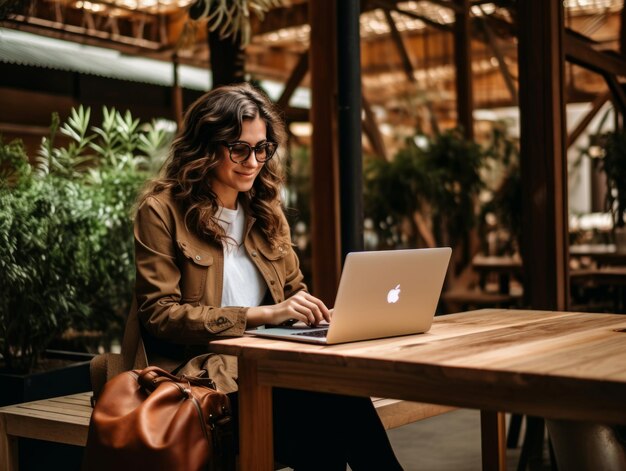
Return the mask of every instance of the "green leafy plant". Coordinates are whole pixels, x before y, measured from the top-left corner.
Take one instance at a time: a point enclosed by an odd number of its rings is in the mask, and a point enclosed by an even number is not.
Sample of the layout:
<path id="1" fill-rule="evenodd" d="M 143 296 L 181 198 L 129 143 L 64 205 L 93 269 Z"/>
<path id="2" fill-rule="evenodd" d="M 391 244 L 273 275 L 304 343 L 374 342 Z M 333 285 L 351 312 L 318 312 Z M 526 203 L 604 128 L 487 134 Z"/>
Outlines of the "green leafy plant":
<path id="1" fill-rule="evenodd" d="M 90 263 L 93 251 L 89 243 L 90 221 L 90 211 L 87 190 L 77 183 L 52 177 L 41 179 L 27 179 L 9 189 L 6 183 L 0 191 L 0 286 L 0 348 L 7 368 L 16 371 L 28 371 L 33 367 L 41 352 L 54 336 L 68 327 L 73 320 L 83 318 L 89 314 L 88 304 L 81 293 L 86 294 L 86 283 L 90 278 L 92 269 Z"/>
<path id="2" fill-rule="evenodd" d="M 626 131 L 618 131 L 605 134 L 604 155 L 602 161 L 602 168 L 605 174 L 607 183 L 607 205 L 613 216 L 614 227 L 619 228 L 625 227 L 624 213 L 626 212 Z"/>
<path id="3" fill-rule="evenodd" d="M 603 131 L 611 114 L 611 109 L 602 116 L 595 131 L 589 135 L 589 143 L 586 147 L 580 148 L 580 161 L 582 157 L 590 157 L 593 166 L 598 166 L 605 174 L 607 186 L 606 197 L 606 209 L 611 212 L 613 220 L 613 227 L 620 229 L 626 227 L 624 216 L 626 209 L 626 130 L 621 129 L 608 131 Z"/>
<path id="4" fill-rule="evenodd" d="M 50 136 L 45 139 L 31 165 L 21 142 L 0 143 L 0 346 L 6 367 L 18 371 L 27 371 L 34 365 L 49 342 L 69 327 L 110 332 L 119 331 L 130 300 L 134 276 L 131 208 L 143 183 L 160 166 L 172 133 L 152 123 L 140 123 L 127 112 L 122 114 L 113 109 L 103 109 L 102 126 L 90 126 L 91 110 L 80 107 L 71 112 L 67 122 L 61 124 L 57 116 L 53 115 Z M 70 140 L 65 147 L 54 145 L 59 132 Z"/>
<path id="5" fill-rule="evenodd" d="M 480 213 L 479 231 L 481 236 L 482 251 L 487 254 L 493 251 L 498 255 L 513 254 L 519 250 L 521 234 L 522 194 L 521 177 L 519 155 L 519 143 L 507 135 L 504 123 L 496 123 L 492 130 L 491 140 L 486 149 L 492 163 L 500 168 L 498 181 L 489 188 L 490 198 L 483 202 Z M 489 247 L 488 232 L 493 232 L 496 237 L 495 246 Z"/>
<path id="6" fill-rule="evenodd" d="M 373 160 L 366 165 L 365 180 L 365 213 L 373 222 L 383 247 L 411 246 L 456 245 L 476 223 L 476 201 L 478 193 L 483 186 L 479 170 L 485 165 L 486 153 L 475 143 L 464 139 L 460 130 L 454 129 L 442 133 L 432 138 L 421 136 L 408 140 L 405 147 L 397 153 L 392 161 Z"/>

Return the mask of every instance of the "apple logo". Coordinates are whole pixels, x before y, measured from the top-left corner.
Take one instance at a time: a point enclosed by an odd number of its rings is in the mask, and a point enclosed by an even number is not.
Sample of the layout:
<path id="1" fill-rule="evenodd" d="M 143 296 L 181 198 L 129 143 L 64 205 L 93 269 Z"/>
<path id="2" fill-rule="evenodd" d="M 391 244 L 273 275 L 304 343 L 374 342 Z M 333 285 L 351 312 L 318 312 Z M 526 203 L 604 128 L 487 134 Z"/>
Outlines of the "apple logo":
<path id="1" fill-rule="evenodd" d="M 389 291 L 387 295 L 387 302 L 391 304 L 396 303 L 399 299 L 400 294 L 401 290 L 400 288 L 400 284 L 397 285 L 397 286 Z"/>

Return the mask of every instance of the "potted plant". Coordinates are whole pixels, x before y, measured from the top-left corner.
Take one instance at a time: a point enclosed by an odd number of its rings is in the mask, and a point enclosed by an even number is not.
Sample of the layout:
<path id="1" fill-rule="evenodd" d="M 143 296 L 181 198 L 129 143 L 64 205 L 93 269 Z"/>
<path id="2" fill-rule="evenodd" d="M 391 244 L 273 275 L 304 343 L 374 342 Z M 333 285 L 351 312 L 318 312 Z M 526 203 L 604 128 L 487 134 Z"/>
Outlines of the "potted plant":
<path id="1" fill-rule="evenodd" d="M 476 222 L 476 201 L 483 184 L 479 173 L 485 164 L 486 155 L 479 145 L 464 138 L 460 130 L 454 129 L 439 134 L 432 138 L 421 136 L 408 140 L 405 147 L 398 152 L 392 161 L 373 160 L 366 165 L 365 180 L 365 211 L 378 232 L 381 247 L 450 245 L 455 246 L 462 242 Z"/>
<path id="2" fill-rule="evenodd" d="M 522 192 L 518 142 L 507 135 L 506 128 L 503 123 L 493 123 L 491 141 L 486 150 L 493 164 L 490 173 L 492 177 L 486 184 L 488 190 L 481 195 L 481 204 L 479 228 L 482 253 L 490 255 L 513 255 L 519 252 L 522 222 L 521 218 Z"/>
<path id="3" fill-rule="evenodd" d="M 619 251 L 626 251 L 626 226 L 625 222 L 626 202 L 626 131 L 621 130 L 604 134 L 604 153 L 601 165 L 606 177 L 607 187 L 606 197 L 607 206 L 613 217 L 613 226 L 616 246 Z"/>
<path id="4" fill-rule="evenodd" d="M 167 143 L 168 133 L 151 125 L 141 125 L 127 113 L 123 115 L 113 110 L 105 110 L 101 127 L 90 126 L 90 110 L 81 108 L 73 111 L 67 122 L 60 126 L 57 117 L 53 118 L 50 137 L 43 140 L 40 152 L 31 165 L 21 142 L 0 143 L 0 346 L 4 372 L 2 392 L 7 395 L 7 384 L 21 379 L 24 385 L 34 380 L 23 378 L 37 366 L 50 343 L 68 329 L 119 330 L 129 302 L 133 273 L 131 206 L 155 159 L 147 158 L 160 153 Z M 46 396 L 80 391 L 58 391 L 50 388 L 66 381 L 54 381 L 46 386 Z M 57 130 L 68 137 L 68 147 L 54 146 Z M 20 392 L 13 400 L 21 401 L 38 398 L 40 394 Z M 90 388 L 86 363 L 80 387 Z"/>

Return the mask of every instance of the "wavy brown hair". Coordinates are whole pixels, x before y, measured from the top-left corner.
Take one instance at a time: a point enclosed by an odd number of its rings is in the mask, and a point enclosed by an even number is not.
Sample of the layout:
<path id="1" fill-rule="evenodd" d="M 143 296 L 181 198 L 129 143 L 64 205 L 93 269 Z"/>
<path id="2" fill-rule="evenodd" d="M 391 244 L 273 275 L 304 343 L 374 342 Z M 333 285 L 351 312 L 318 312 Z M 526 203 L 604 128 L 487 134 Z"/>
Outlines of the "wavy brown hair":
<path id="1" fill-rule="evenodd" d="M 183 123 L 172 145 L 171 151 L 158 178 L 150 182 L 140 199 L 140 203 L 149 196 L 165 191 L 171 191 L 174 198 L 182 204 L 185 211 L 185 221 L 188 227 L 206 238 L 220 242 L 224 241 L 225 233 L 213 217 L 219 209 L 218 199 L 211 186 L 212 175 L 225 156 L 218 152 L 220 143 L 239 139 L 244 121 L 259 117 L 265 121 L 267 140 L 284 146 L 286 140 L 285 126 L 276 108 L 264 93 L 248 84 L 244 83 L 215 88 L 195 101 L 186 112 Z M 251 189 L 238 197 L 247 213 L 255 217 L 257 224 L 272 244 L 280 243 L 280 187 L 284 179 L 282 164 L 277 155 L 263 165 Z"/>

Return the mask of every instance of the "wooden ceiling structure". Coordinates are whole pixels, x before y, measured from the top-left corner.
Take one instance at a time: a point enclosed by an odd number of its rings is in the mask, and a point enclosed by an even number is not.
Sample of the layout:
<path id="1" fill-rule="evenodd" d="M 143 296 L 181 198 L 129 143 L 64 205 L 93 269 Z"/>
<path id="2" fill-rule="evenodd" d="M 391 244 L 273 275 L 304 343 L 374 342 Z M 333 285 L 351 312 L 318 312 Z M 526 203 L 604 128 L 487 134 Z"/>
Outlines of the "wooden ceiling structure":
<path id="1" fill-rule="evenodd" d="M 519 105 L 521 120 L 522 175 L 524 184 L 524 226 L 535 229 L 523 235 L 527 304 L 534 308 L 567 309 L 567 203 L 566 150 L 604 102 L 611 99 L 622 115 L 626 112 L 626 100 L 621 82 L 626 76 L 626 63 L 619 52 L 620 13 L 624 3 L 619 0 L 566 0 L 564 9 L 562 0 L 439 0 L 419 1 L 363 0 L 359 2 L 361 33 L 360 53 L 364 116 L 363 128 L 374 153 L 389 159 L 388 140 L 381 129 L 386 126 L 411 132 L 461 124 L 469 138 L 474 134 L 473 109 Z M 337 77 L 336 52 L 339 45 L 335 0 L 294 1 L 268 12 L 262 22 L 252 15 L 252 40 L 245 49 L 246 71 L 252 79 L 273 78 L 287 83 L 279 102 L 290 121 L 308 120 L 312 123 L 313 187 L 313 269 L 315 292 L 332 304 L 340 272 L 342 219 L 338 188 L 351 182 L 340 175 L 337 136 Z M 128 0 L 48 0 L 28 3 L 24 9 L 2 21 L 2 26 L 117 49 L 125 53 L 209 67 L 210 59 L 206 28 L 187 22 L 185 0 L 132 1 Z M 565 132 L 564 104 L 573 101 L 593 102 L 592 110 L 568 137 Z M 311 87 L 311 111 L 287 107 L 290 94 L 300 84 Z M 171 107 L 178 113 L 181 107 L 174 99 Z"/>
<path id="2" fill-rule="evenodd" d="M 407 1 L 381 0 L 361 0 L 361 68 L 366 118 L 364 124 L 370 150 L 379 156 L 389 158 L 394 133 L 401 138 L 418 128 L 426 132 L 456 125 L 457 119 L 458 86 L 467 82 L 457 73 L 462 55 L 455 55 L 463 47 L 469 48 L 472 91 L 472 109 L 516 106 L 518 81 L 516 32 L 510 9 L 500 6 L 514 4 L 515 0 L 490 2 L 483 0 L 468 0 L 466 17 L 461 14 L 464 6 L 454 0 Z M 193 0 L 45 0 L 41 1 L 17 1 L 24 6 L 2 22 L 3 26 L 47 36 L 116 49 L 124 53 L 209 68 L 211 57 L 205 22 L 191 22 L 186 12 Z M 284 0 L 285 6 L 272 9 L 261 19 L 251 13 L 251 40 L 245 49 L 245 70 L 250 79 L 272 79 L 295 85 L 310 86 L 307 61 L 310 44 L 310 6 L 306 0 Z M 573 34 L 580 33 L 593 40 L 593 47 L 617 49 L 621 0 L 568 0 L 564 23 Z M 574 66 L 568 66 L 566 100 L 571 101 L 591 101 L 605 86 L 601 77 Z M 288 120 L 308 121 L 308 113 L 301 109 L 287 109 Z M 460 25 L 459 18 L 466 18 L 461 40 L 455 33 Z M 380 124 L 386 132 L 379 133 Z"/>

